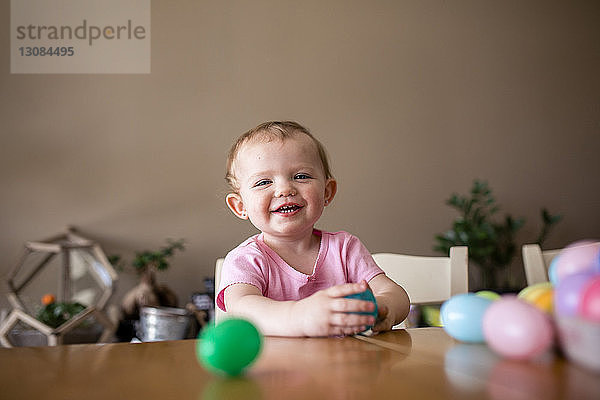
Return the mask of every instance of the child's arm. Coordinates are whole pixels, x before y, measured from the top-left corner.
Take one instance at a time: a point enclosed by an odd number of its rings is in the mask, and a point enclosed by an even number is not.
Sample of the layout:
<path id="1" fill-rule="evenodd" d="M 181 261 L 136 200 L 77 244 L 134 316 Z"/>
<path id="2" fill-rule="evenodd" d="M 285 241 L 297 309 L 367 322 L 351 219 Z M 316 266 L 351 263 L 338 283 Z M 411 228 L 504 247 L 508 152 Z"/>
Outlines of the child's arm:
<path id="1" fill-rule="evenodd" d="M 378 308 L 378 317 L 377 322 L 373 329 L 374 332 L 390 330 L 394 326 L 402 322 L 407 316 L 409 311 L 410 303 L 409 297 L 403 288 L 394 282 L 384 274 L 379 274 L 369 281 L 369 285 L 373 292 L 377 302 Z"/>
<path id="2" fill-rule="evenodd" d="M 372 311 L 374 306 L 371 302 L 344 298 L 344 296 L 365 291 L 368 283 L 364 282 L 339 285 L 320 291 L 304 299 L 297 301 L 276 301 L 262 296 L 258 288 L 247 284 L 234 284 L 228 287 L 225 292 L 225 302 L 228 314 L 245 317 L 249 319 L 256 324 L 263 334 L 278 336 L 324 336 L 356 334 L 365 330 L 367 325 L 373 325 L 375 321 L 372 315 L 349 314 L 352 312 L 365 312 Z"/>

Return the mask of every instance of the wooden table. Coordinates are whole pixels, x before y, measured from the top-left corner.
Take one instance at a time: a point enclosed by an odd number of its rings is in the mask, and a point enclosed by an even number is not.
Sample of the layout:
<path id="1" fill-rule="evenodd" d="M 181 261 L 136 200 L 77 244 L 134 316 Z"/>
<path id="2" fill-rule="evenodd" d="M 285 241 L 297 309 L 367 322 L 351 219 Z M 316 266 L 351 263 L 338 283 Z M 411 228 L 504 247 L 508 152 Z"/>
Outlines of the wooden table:
<path id="1" fill-rule="evenodd" d="M 319 339 L 266 338 L 260 358 L 242 378 L 226 379 L 210 374 L 199 365 L 195 357 L 195 340 L 189 340 L 134 344 L 122 343 L 0 349 L 0 399 L 191 399 L 198 400 L 221 399 L 386 399 L 390 398 L 417 399 L 541 399 L 600 399 L 600 375 L 581 368 L 550 353 L 531 363 L 501 360 L 484 345 L 469 345 L 455 342 L 441 328 L 422 328 L 389 332 L 373 337 L 378 343 L 368 342 L 351 337 Z"/>

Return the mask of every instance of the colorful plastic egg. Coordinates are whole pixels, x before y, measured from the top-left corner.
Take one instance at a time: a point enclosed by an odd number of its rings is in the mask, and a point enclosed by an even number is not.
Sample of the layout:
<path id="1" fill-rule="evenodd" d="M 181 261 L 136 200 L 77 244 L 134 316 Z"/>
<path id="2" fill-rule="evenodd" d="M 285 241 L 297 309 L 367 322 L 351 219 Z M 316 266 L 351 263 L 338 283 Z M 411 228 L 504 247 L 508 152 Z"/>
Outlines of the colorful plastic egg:
<path id="1" fill-rule="evenodd" d="M 543 311 L 551 314 L 553 307 L 553 287 L 552 283 L 548 282 L 543 282 L 526 287 L 518 293 L 518 298 L 522 299 L 534 305 Z"/>
<path id="2" fill-rule="evenodd" d="M 482 328 L 482 319 L 484 314 L 487 309 L 494 301 L 471 293 L 466 293 L 453 296 L 450 299 L 443 303 L 440 311 L 442 323 L 445 330 L 451 337 L 461 341 L 475 343 L 485 341 Z"/>
<path id="3" fill-rule="evenodd" d="M 255 326 L 247 320 L 236 318 L 229 318 L 216 325 L 206 328 L 202 331 L 196 344 L 196 355 L 201 364 L 210 371 L 220 374 L 224 374 L 232 376 L 238 375 L 256 359 L 260 351 L 262 344 L 262 336 Z"/>
<path id="4" fill-rule="evenodd" d="M 573 274 L 566 277 L 557 285 L 554 296 L 554 309 L 556 314 L 562 317 L 574 316 L 577 314 L 581 300 L 583 287 L 595 274 L 591 272 L 580 272 L 582 273 Z"/>
<path id="5" fill-rule="evenodd" d="M 600 322 L 600 275 L 596 275 L 585 283 L 582 289 L 580 302 L 578 306 L 578 314 L 585 319 L 594 322 Z"/>
<path id="6" fill-rule="evenodd" d="M 556 258 L 556 280 L 559 282 L 567 276 L 577 273 L 584 272 L 595 272 L 600 273 L 600 242 L 594 242 L 585 241 L 581 242 L 577 242 L 563 249 Z"/>
<path id="7" fill-rule="evenodd" d="M 500 299 L 501 297 L 499 294 L 493 291 L 487 290 L 482 290 L 475 293 L 476 295 L 481 297 L 486 298 L 493 301 Z"/>
<path id="8" fill-rule="evenodd" d="M 554 285 L 550 282 L 542 282 L 528 286 L 523 289 L 518 293 L 518 297 L 527 300 L 533 300 L 542 293 L 548 289 L 552 289 Z"/>
<path id="9" fill-rule="evenodd" d="M 552 260 L 549 267 L 548 268 L 548 277 L 550 282 L 555 286 L 558 284 L 557 268 L 558 262 L 558 256 L 557 256 L 552 259 Z"/>
<path id="10" fill-rule="evenodd" d="M 549 314 L 553 313 L 554 301 L 553 303 L 554 297 L 554 289 L 550 289 L 543 291 L 540 295 L 535 297 L 536 298 L 530 302 L 539 309 Z"/>
<path id="11" fill-rule="evenodd" d="M 554 334 L 550 319 L 545 313 L 525 301 L 514 296 L 506 296 L 490 305 L 483 318 L 483 330 L 486 342 L 497 353 L 505 357 L 515 359 L 530 359 L 544 352 L 552 345 Z"/>
<path id="12" fill-rule="evenodd" d="M 369 312 L 357 312 L 356 314 L 368 315 L 372 315 L 376 319 L 378 315 L 378 312 L 376 300 L 372 291 L 367 288 L 366 290 L 360 293 L 350 294 L 352 295 L 345 296 L 345 298 L 362 300 L 371 302 L 375 304 L 374 310 Z M 373 327 L 371 326 L 367 326 L 367 330 Z"/>

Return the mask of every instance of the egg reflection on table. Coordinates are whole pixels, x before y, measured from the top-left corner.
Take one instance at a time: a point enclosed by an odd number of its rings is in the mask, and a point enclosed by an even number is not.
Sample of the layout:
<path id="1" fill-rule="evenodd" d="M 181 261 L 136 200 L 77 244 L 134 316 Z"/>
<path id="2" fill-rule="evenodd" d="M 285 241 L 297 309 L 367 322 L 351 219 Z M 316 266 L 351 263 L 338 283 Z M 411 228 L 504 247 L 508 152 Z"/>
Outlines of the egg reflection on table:
<path id="1" fill-rule="evenodd" d="M 551 353 L 547 358 L 543 357 L 535 362 L 524 362 L 516 360 L 504 359 L 496 363 L 493 367 L 486 382 L 488 397 L 494 400 L 519 399 L 551 399 L 560 398 L 561 394 L 560 390 L 560 382 L 554 379 L 551 371 L 553 359 Z"/>
<path id="2" fill-rule="evenodd" d="M 485 389 L 485 383 L 489 377 L 490 373 L 494 366 L 501 358 L 497 355 L 484 344 L 472 343 L 456 343 L 452 348 L 447 351 L 444 357 L 444 367 L 447 379 L 454 387 L 464 392 L 474 393 Z"/>

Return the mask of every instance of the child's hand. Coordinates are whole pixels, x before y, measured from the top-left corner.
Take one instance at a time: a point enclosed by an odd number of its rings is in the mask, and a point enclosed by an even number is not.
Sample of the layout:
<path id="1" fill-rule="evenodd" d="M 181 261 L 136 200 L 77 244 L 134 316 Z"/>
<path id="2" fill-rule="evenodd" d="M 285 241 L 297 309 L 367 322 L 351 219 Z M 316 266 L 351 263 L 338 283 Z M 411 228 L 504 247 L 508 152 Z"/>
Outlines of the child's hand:
<path id="1" fill-rule="evenodd" d="M 379 332 L 391 330 L 394 325 L 394 321 L 390 317 L 389 312 L 389 308 L 382 302 L 378 301 L 378 316 L 375 324 L 373 328 L 372 327 L 373 332 Z"/>
<path id="2" fill-rule="evenodd" d="M 365 291 L 368 286 L 364 280 L 363 282 L 338 285 L 318 292 L 304 299 L 297 301 L 293 309 L 293 318 L 296 318 L 304 335 L 309 336 L 327 336 L 356 334 L 365 330 L 367 326 L 375 323 L 373 315 L 361 315 L 352 313 L 373 311 L 375 306 L 372 302 L 354 299 L 346 299 L 345 296 Z"/>

